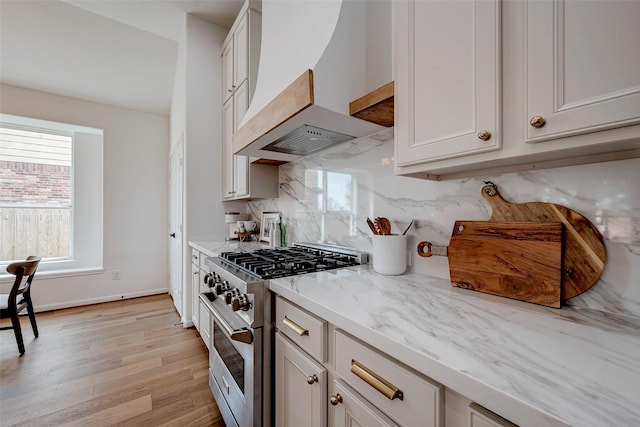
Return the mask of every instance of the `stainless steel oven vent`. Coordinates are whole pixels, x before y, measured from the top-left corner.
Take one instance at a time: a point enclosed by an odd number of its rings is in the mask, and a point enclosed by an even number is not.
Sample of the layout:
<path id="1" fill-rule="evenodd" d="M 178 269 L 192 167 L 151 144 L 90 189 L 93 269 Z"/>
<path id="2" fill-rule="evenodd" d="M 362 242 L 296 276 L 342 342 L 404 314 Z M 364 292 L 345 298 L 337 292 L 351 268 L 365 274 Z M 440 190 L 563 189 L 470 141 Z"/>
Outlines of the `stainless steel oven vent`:
<path id="1" fill-rule="evenodd" d="M 349 135 L 308 125 L 303 125 L 271 143 L 262 149 L 265 150 L 295 155 L 299 155 L 304 156 L 318 152 L 336 144 L 348 141 L 356 137 Z"/>

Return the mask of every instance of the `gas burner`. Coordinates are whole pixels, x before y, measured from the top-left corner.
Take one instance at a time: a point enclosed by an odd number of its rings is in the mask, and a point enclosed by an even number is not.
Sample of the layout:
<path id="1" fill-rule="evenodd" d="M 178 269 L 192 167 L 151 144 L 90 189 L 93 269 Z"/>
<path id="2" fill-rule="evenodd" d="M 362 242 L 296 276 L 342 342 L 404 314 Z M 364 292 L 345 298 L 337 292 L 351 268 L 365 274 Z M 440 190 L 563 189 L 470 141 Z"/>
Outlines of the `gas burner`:
<path id="1" fill-rule="evenodd" d="M 245 271 L 265 280 L 308 273 L 345 267 L 366 263 L 366 255 L 344 248 L 309 246 L 297 243 L 288 248 L 260 249 L 250 252 L 224 252 L 219 256 L 228 264 Z"/>

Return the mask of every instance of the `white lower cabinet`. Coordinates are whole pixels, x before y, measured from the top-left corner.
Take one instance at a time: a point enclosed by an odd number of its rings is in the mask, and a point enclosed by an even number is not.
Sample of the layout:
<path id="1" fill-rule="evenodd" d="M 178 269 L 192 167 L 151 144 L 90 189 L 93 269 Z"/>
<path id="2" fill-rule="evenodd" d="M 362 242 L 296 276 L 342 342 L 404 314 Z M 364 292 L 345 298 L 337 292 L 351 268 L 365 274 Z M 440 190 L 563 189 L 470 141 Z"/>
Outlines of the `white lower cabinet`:
<path id="1" fill-rule="evenodd" d="M 399 426 L 355 392 L 348 386 L 338 379 L 333 380 L 329 391 L 331 405 L 329 412 L 330 422 L 333 427 L 350 427 L 354 426 L 373 427 L 395 427 Z"/>
<path id="2" fill-rule="evenodd" d="M 517 426 L 474 402 L 449 389 L 445 389 L 445 413 L 446 427 L 517 427 Z"/>
<path id="3" fill-rule="evenodd" d="M 366 427 L 387 426 L 396 426 L 444 427 L 444 386 L 424 377 L 385 355 L 349 336 L 324 320 L 282 298 L 276 297 L 275 324 L 277 328 L 275 350 L 275 421 L 277 427 L 316 427 L 362 426 Z"/>
<path id="4" fill-rule="evenodd" d="M 276 335 L 275 363 L 276 375 L 276 397 L 275 402 L 276 426 L 283 427 L 321 427 L 326 426 L 327 369 L 315 361 L 279 332 Z"/>
<path id="5" fill-rule="evenodd" d="M 193 324 L 197 330 L 200 330 L 199 321 L 199 309 L 200 279 L 201 275 L 200 262 L 200 257 L 202 256 L 199 251 L 192 249 L 192 272 L 191 279 L 192 277 L 191 286 L 191 310 L 192 320 Z"/>
<path id="6" fill-rule="evenodd" d="M 205 304 L 201 301 L 199 301 L 199 330 L 202 338 L 205 344 L 209 350 L 211 350 L 212 340 L 212 336 L 211 331 L 212 329 L 211 314 L 209 310 Z"/>

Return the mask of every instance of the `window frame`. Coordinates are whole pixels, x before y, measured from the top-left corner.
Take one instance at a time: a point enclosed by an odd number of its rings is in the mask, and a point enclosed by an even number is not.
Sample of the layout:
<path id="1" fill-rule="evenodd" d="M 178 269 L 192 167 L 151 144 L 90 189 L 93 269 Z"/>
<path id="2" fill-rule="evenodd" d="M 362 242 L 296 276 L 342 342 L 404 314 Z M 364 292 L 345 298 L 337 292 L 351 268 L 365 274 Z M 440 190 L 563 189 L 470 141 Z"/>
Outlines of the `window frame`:
<path id="1" fill-rule="evenodd" d="M 39 276 L 64 276 L 103 273 L 103 202 L 103 165 L 104 149 L 103 130 L 88 127 L 10 115 L 0 113 L 0 126 L 54 134 L 72 135 L 71 198 L 70 257 L 47 258 L 41 261 L 38 268 Z M 0 283 L 10 280 L 11 276 L 6 273 L 6 267 L 12 260 L 0 260 Z"/>

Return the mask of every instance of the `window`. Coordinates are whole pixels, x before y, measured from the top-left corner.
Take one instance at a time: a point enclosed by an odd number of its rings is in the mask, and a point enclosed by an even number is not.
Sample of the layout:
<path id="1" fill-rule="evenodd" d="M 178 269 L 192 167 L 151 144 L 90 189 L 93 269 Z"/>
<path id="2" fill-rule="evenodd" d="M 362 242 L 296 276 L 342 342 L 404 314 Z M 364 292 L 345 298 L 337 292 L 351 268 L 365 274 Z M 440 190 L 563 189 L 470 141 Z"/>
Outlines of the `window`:
<path id="1" fill-rule="evenodd" d="M 324 240 L 334 236 L 352 236 L 356 234 L 356 190 L 357 186 L 356 179 L 352 174 L 322 169 L 307 169 L 305 179 L 305 186 L 309 194 L 308 198 L 311 200 L 315 199 L 315 207 L 319 214 L 320 240 Z"/>
<path id="2" fill-rule="evenodd" d="M 71 256 L 72 180 L 72 135 L 30 130 L 17 127 L 0 126 L 0 234 L 0 259 L 6 261 L 25 259 L 28 255 L 37 254 L 44 259 L 59 258 L 65 259 Z"/>
<path id="3" fill-rule="evenodd" d="M 37 255 L 43 258 L 38 272 L 79 272 L 102 269 L 102 130 L 8 115 L 0 113 L 0 273 L 4 272 L 4 266 L 12 261 L 24 259 L 29 255 Z"/>

